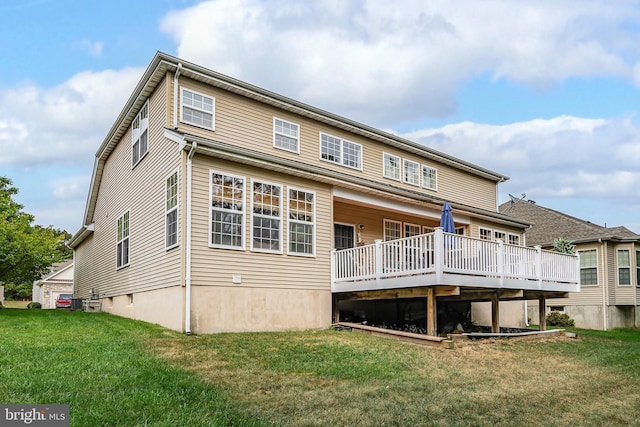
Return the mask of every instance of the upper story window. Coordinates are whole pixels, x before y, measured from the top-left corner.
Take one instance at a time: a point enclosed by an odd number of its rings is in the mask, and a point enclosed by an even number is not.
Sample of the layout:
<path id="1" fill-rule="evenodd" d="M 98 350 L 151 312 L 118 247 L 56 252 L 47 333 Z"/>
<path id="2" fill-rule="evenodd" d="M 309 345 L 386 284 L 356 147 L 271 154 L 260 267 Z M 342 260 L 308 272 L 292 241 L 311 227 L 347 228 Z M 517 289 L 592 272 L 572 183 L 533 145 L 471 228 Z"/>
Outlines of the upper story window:
<path id="1" fill-rule="evenodd" d="M 356 169 L 362 169 L 362 145 L 355 143 L 333 136 L 322 133 L 320 134 L 321 140 L 321 159 L 327 161 Z"/>
<path id="2" fill-rule="evenodd" d="M 580 260 L 580 280 L 581 286 L 598 286 L 597 259 L 597 252 L 594 248 L 594 250 L 590 250 L 578 251 L 579 256 Z"/>
<path id="3" fill-rule="evenodd" d="M 215 98 L 190 90 L 182 88 L 181 93 L 181 121 L 185 123 L 193 125 L 207 129 L 214 130 Z"/>
<path id="4" fill-rule="evenodd" d="M 118 269 L 129 265 L 129 210 L 127 212 L 117 219 L 117 243 L 116 266 Z"/>
<path id="5" fill-rule="evenodd" d="M 138 114 L 132 122 L 132 168 L 148 153 L 148 130 L 149 126 L 148 111 L 148 100 L 143 106 Z"/>
<path id="6" fill-rule="evenodd" d="M 177 246 L 178 242 L 178 173 L 174 172 L 166 181 L 166 201 L 165 206 L 166 210 L 165 217 L 165 242 L 167 249 Z"/>
<path id="7" fill-rule="evenodd" d="M 399 156 L 395 156 L 384 152 L 383 157 L 383 177 L 389 178 L 400 181 L 401 173 L 401 160 Z"/>
<path id="8" fill-rule="evenodd" d="M 297 153 L 299 153 L 299 125 L 280 119 L 274 117 L 273 121 L 274 137 L 274 147 Z"/>
<path id="9" fill-rule="evenodd" d="M 630 251 L 628 250 L 617 250 L 618 272 L 618 286 L 627 286 L 631 285 L 631 274 Z"/>
<path id="10" fill-rule="evenodd" d="M 422 187 L 432 190 L 437 190 L 437 169 L 424 165 L 422 165 Z"/>
<path id="11" fill-rule="evenodd" d="M 419 163 L 410 160 L 404 159 L 404 182 L 414 185 L 419 186 L 420 184 L 420 170 L 419 172 L 420 167 Z"/>
<path id="12" fill-rule="evenodd" d="M 500 240 L 503 242 L 506 242 L 506 233 L 501 231 L 494 231 L 494 239 L 495 241 Z"/>
<path id="13" fill-rule="evenodd" d="M 313 256 L 315 252 L 315 193 L 289 188 L 288 193 L 288 203 L 289 209 L 288 213 L 289 223 L 289 233 L 288 237 L 290 254 Z"/>
<path id="14" fill-rule="evenodd" d="M 251 250 L 278 253 L 282 253 L 282 187 L 279 185 L 271 184 L 257 181 L 253 181 L 252 190 L 252 231 Z"/>
<path id="15" fill-rule="evenodd" d="M 211 172 L 211 227 L 210 231 L 211 237 L 210 244 L 215 247 L 234 249 L 244 249 L 244 220 L 245 210 L 244 206 L 245 178 L 216 172 Z"/>

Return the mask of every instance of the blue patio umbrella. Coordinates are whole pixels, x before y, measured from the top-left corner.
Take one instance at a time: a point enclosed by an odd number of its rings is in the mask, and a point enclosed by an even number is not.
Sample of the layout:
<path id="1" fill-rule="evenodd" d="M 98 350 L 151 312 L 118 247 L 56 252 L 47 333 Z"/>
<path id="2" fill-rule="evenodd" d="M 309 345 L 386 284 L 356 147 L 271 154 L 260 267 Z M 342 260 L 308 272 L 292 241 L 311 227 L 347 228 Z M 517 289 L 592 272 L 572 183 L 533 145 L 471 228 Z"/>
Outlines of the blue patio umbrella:
<path id="1" fill-rule="evenodd" d="M 442 208 L 442 212 L 440 222 L 440 227 L 442 227 L 444 232 L 451 233 L 455 233 L 455 226 L 452 213 L 452 209 L 449 203 L 445 202 Z"/>

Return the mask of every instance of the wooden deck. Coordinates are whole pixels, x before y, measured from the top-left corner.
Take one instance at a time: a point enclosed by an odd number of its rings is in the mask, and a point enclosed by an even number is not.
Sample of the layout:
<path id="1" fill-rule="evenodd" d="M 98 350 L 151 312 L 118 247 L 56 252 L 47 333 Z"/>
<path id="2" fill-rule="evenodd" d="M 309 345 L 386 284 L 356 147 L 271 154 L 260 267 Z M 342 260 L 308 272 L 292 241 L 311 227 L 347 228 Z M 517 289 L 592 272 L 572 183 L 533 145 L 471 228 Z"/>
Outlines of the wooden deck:
<path id="1" fill-rule="evenodd" d="M 538 247 L 534 248 L 512 245 L 446 233 L 439 228 L 432 233 L 385 242 L 377 241 L 373 244 L 332 252 L 332 292 L 336 293 L 437 286 L 444 286 L 552 292 L 578 292 L 580 288 L 579 256 L 542 250 Z"/>

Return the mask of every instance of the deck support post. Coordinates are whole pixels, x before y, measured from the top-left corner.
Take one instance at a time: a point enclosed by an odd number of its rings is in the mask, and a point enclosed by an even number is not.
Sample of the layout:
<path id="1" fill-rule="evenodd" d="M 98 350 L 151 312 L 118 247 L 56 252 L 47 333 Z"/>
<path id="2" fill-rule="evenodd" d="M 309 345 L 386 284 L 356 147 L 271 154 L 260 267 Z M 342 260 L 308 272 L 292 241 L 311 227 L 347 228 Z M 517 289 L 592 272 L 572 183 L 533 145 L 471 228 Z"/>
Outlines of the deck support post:
<path id="1" fill-rule="evenodd" d="M 427 335 L 437 336 L 437 311 L 435 290 L 434 287 L 429 287 L 427 290 Z"/>
<path id="2" fill-rule="evenodd" d="M 337 294 L 332 294 L 332 323 L 337 323 L 340 321 L 339 316 L 339 298 Z"/>
<path id="3" fill-rule="evenodd" d="M 538 297 L 539 305 L 539 327 L 540 331 L 545 331 L 546 329 L 546 299 L 543 293 Z"/>
<path id="4" fill-rule="evenodd" d="M 492 333 L 499 333 L 500 331 L 499 322 L 500 324 L 499 305 L 499 296 L 497 291 L 491 294 L 491 305 L 492 327 Z"/>

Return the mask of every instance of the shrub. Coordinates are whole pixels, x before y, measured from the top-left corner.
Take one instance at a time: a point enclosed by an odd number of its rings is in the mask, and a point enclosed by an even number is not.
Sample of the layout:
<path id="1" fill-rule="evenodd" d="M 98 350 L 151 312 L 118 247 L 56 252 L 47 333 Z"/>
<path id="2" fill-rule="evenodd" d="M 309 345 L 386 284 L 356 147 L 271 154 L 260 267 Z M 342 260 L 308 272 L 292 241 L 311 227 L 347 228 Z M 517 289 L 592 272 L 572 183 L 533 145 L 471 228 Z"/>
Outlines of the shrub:
<path id="1" fill-rule="evenodd" d="M 27 306 L 28 309 L 41 309 L 41 303 L 37 302 L 30 302 Z"/>
<path id="2" fill-rule="evenodd" d="M 575 321 L 569 317 L 566 313 L 562 313 L 557 311 L 553 311 L 546 316 L 546 322 L 548 326 L 569 327 L 575 327 Z"/>
<path id="3" fill-rule="evenodd" d="M 4 307 L 1 301 L 0 302 L 0 309 L 1 311 Z"/>

